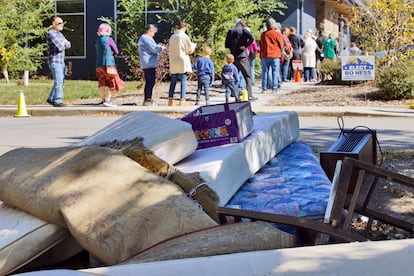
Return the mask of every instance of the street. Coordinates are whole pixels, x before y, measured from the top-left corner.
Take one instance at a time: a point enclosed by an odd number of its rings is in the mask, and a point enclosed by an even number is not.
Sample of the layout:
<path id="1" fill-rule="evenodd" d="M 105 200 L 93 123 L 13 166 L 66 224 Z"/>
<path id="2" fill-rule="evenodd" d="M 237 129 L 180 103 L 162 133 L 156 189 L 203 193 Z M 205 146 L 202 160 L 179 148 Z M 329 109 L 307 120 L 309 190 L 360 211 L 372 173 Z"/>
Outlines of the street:
<path id="1" fill-rule="evenodd" d="M 16 147 L 50 147 L 69 146 L 101 129 L 119 118 L 115 116 L 107 116 L 85 117 L 75 116 L 77 117 L 32 117 L 26 118 L 0 117 L 0 155 Z M 345 128 L 363 127 L 376 130 L 378 140 L 382 149 L 414 149 L 414 118 L 369 117 L 344 117 L 343 119 Z M 314 149 L 319 151 L 328 149 L 336 140 L 340 132 L 336 117 L 309 117 L 305 116 L 299 118 L 300 126 L 300 141 L 307 143 Z"/>

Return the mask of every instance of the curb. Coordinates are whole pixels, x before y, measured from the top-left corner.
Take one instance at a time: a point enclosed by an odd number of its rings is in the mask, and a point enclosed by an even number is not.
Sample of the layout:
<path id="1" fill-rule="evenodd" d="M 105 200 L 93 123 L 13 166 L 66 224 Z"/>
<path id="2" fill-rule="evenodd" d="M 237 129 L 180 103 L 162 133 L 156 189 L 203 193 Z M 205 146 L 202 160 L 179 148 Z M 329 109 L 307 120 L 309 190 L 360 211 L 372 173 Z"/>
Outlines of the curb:
<path id="1" fill-rule="evenodd" d="M 146 111 L 161 114 L 177 114 L 177 117 L 187 114 L 199 106 L 179 107 L 170 107 L 164 106 L 152 107 L 132 106 L 104 107 L 86 107 L 70 106 L 61 108 L 36 106 L 27 107 L 27 113 L 32 116 L 36 117 L 71 116 L 121 116 L 136 111 Z M 320 117 L 333 117 L 344 116 L 367 117 L 414 117 L 414 113 L 410 109 L 404 110 L 394 110 L 394 109 L 375 111 L 370 110 L 356 111 L 349 111 L 333 107 L 332 110 L 315 110 L 319 107 L 299 107 L 295 106 L 273 107 L 256 107 L 252 106 L 253 111 L 258 114 L 286 111 L 295 111 L 299 116 Z M 12 117 L 16 115 L 17 107 L 15 106 L 7 106 L 5 107 L 0 107 L 0 117 Z M 355 107 L 349 107 L 350 110 Z"/>

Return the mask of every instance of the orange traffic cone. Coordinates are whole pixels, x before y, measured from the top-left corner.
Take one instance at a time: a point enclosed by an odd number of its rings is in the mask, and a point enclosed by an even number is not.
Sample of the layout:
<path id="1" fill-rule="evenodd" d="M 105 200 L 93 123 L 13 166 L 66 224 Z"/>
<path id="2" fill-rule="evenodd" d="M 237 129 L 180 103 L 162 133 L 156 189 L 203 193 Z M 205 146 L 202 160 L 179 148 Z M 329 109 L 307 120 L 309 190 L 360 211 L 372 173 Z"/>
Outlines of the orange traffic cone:
<path id="1" fill-rule="evenodd" d="M 18 99 L 18 107 L 17 112 L 15 116 L 16 117 L 29 117 L 32 116 L 27 113 L 27 111 L 25 101 L 25 100 L 23 92 L 20 92 Z"/>
<path id="2" fill-rule="evenodd" d="M 296 71 L 295 76 L 295 82 L 298 83 L 296 82 L 301 82 L 301 71 L 298 67 L 295 71 Z"/>

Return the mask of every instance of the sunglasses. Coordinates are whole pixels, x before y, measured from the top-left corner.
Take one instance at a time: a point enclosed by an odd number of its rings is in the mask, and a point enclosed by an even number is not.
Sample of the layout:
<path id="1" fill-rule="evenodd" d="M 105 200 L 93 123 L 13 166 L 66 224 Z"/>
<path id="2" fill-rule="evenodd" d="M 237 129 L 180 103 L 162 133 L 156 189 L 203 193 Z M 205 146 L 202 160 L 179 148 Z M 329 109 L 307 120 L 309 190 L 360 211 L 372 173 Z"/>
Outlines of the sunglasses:
<path id="1" fill-rule="evenodd" d="M 58 22 L 57 25 L 61 25 L 65 23 L 62 22 Z"/>

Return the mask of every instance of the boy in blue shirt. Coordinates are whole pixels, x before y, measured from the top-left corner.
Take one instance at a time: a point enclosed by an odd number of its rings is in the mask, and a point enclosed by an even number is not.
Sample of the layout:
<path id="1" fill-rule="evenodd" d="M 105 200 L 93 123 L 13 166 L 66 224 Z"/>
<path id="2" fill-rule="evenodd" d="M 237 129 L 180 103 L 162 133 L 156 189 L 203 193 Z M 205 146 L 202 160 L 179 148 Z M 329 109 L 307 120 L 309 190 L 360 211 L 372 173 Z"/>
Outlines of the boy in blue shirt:
<path id="1" fill-rule="evenodd" d="M 196 101 L 196 105 L 198 105 L 201 97 L 201 92 L 204 87 L 206 101 L 206 105 L 209 105 L 209 93 L 208 91 L 214 80 L 214 65 L 210 57 L 211 53 L 211 49 L 208 47 L 204 47 L 202 51 L 202 57 L 199 58 L 196 63 L 196 67 L 198 79 L 198 85 Z"/>
<path id="2" fill-rule="evenodd" d="M 226 103 L 228 103 L 229 102 L 230 94 L 234 94 L 236 99 L 236 102 L 240 102 L 240 98 L 238 86 L 238 77 L 239 75 L 237 67 L 233 64 L 234 60 L 234 56 L 231 54 L 226 55 L 226 60 L 227 64 L 223 66 L 221 75 L 222 79 L 222 84 L 225 85 L 226 93 L 225 98 L 226 96 Z"/>

